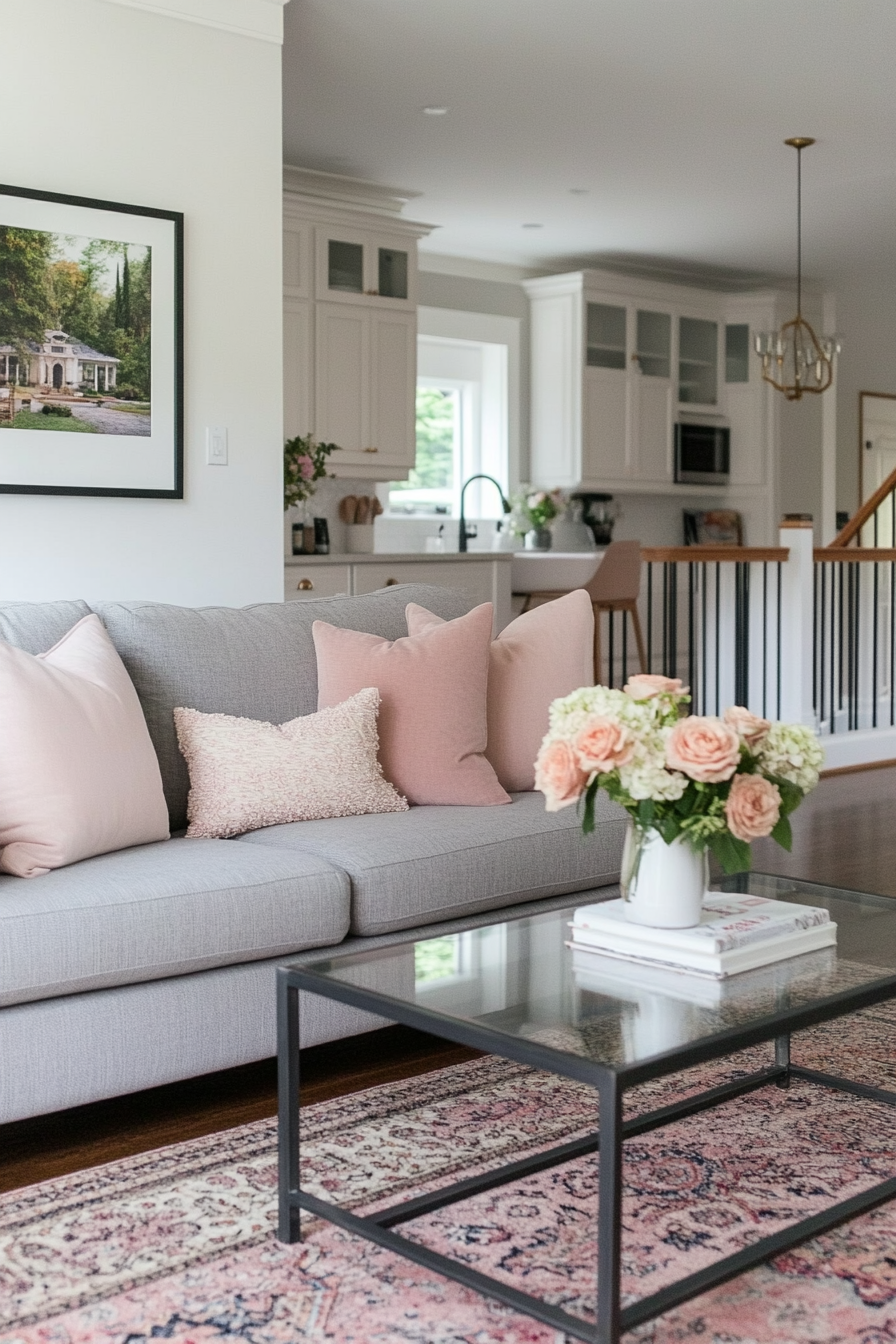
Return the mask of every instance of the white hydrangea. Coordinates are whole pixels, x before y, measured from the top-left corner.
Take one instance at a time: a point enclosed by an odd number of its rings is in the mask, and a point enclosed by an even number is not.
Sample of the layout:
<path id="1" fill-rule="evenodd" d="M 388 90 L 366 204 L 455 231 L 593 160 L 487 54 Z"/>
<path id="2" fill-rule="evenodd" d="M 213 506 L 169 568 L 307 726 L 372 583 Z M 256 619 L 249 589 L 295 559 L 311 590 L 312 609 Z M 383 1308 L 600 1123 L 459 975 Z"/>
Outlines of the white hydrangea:
<path id="1" fill-rule="evenodd" d="M 635 759 L 630 765 L 621 767 L 619 771 L 620 783 L 633 800 L 639 801 L 649 799 L 655 802 L 674 801 L 681 797 L 688 785 L 688 780 L 683 774 L 665 769 L 661 759 L 653 758 Z"/>
<path id="2" fill-rule="evenodd" d="M 591 716 L 598 715 L 628 726 L 638 738 L 658 725 L 663 717 L 661 704 L 655 700 L 637 702 L 622 691 L 601 686 L 581 688 L 562 698 L 555 700 L 550 707 L 550 736 L 555 737 L 573 738 Z"/>
<path id="3" fill-rule="evenodd" d="M 804 725 L 775 722 L 760 746 L 760 767 L 764 773 L 776 775 L 797 785 L 806 793 L 815 788 L 819 781 L 819 771 L 824 761 L 824 752 L 812 730 Z"/>

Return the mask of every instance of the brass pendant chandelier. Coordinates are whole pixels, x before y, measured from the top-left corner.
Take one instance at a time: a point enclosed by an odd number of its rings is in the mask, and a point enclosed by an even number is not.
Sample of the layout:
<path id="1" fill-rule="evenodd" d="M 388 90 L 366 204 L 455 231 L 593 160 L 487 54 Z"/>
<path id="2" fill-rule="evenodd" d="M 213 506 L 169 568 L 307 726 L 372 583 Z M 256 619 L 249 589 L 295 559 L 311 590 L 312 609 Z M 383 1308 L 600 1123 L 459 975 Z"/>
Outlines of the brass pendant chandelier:
<path id="1" fill-rule="evenodd" d="M 833 360 L 842 347 L 837 336 L 818 336 L 802 315 L 801 240 L 801 155 L 803 150 L 816 142 L 811 137 L 793 137 L 783 142 L 797 150 L 797 313 L 795 318 L 783 324 L 779 330 L 755 335 L 755 349 L 762 362 L 762 377 L 790 400 L 800 400 L 804 393 L 822 393 L 831 386 L 833 379 Z"/>

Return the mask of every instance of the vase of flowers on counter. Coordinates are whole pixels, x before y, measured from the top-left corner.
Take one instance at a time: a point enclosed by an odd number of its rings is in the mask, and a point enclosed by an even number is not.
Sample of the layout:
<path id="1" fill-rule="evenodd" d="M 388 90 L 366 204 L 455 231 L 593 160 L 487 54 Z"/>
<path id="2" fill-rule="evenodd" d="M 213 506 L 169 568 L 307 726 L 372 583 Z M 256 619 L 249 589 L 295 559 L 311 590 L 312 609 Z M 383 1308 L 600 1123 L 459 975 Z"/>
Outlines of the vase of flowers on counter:
<path id="1" fill-rule="evenodd" d="M 511 500 L 512 507 L 509 525 L 513 532 L 524 539 L 525 549 L 550 550 L 552 543 L 551 523 L 565 507 L 563 492 L 558 489 L 552 491 L 538 490 L 525 485 Z"/>
<path id="2" fill-rule="evenodd" d="M 699 924 L 707 879 L 707 855 L 712 852 L 726 873 L 750 869 L 752 840 L 769 835 L 787 850 L 791 847 L 790 815 L 818 781 L 824 753 L 810 728 L 762 719 L 741 706 L 730 707 L 722 717 L 685 714 L 690 698 L 680 679 L 646 674 L 630 678 L 623 690 L 587 686 L 551 704 L 549 729 L 536 761 L 536 787 L 544 793 L 548 812 L 580 803 L 584 834 L 594 830 L 595 796 L 600 787 L 629 813 L 630 823 L 624 852 L 621 882 L 627 919 L 670 929 Z"/>
<path id="3" fill-rule="evenodd" d="M 314 493 L 317 481 L 327 476 L 327 460 L 332 453 L 339 450 L 338 445 L 330 443 L 315 443 L 312 435 L 297 436 L 286 441 L 284 445 L 284 511 L 295 505 L 304 505 Z"/>

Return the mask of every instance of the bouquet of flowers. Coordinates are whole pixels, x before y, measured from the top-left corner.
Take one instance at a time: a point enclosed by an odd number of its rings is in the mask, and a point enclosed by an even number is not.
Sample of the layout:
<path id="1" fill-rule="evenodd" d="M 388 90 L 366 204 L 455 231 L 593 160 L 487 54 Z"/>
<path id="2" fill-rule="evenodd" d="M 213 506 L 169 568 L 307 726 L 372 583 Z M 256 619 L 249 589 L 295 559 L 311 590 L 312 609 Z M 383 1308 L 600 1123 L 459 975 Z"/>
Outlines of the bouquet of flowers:
<path id="1" fill-rule="evenodd" d="M 681 836 L 696 852 L 711 850 L 726 873 L 750 868 L 750 841 L 768 835 L 789 851 L 792 839 L 789 816 L 818 782 L 823 752 L 810 728 L 762 719 L 739 705 L 729 708 L 722 718 L 681 714 L 690 697 L 679 679 L 653 675 L 632 676 L 622 691 L 599 686 L 583 688 L 551 704 L 549 729 L 536 761 L 536 787 L 545 794 L 547 811 L 555 811 L 582 799 L 582 828 L 586 834 L 594 829 L 594 802 L 599 787 L 628 811 L 638 840 L 654 828 L 668 845 Z"/>
<path id="2" fill-rule="evenodd" d="M 522 491 L 511 498 L 512 508 L 510 525 L 516 535 L 524 535 L 531 530 L 540 530 L 546 528 L 551 521 L 558 516 L 564 506 L 563 492 L 559 489 L 551 491 L 533 490 L 529 487 L 523 487 Z"/>
<path id="3" fill-rule="evenodd" d="M 338 445 L 322 443 L 315 444 L 311 435 L 294 437 L 284 443 L 284 510 L 306 501 L 314 494 L 315 482 L 327 475 L 326 466 L 327 459 L 333 451 L 338 451 Z"/>

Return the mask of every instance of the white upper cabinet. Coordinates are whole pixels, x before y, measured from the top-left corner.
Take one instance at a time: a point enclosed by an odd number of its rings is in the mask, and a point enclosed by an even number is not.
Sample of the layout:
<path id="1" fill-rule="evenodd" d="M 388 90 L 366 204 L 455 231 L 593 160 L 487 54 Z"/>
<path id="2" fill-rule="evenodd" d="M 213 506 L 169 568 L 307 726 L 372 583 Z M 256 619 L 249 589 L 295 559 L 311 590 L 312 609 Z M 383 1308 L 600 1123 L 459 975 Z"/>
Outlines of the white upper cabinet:
<path id="1" fill-rule="evenodd" d="M 531 476 L 541 486 L 644 493 L 694 493 L 694 488 L 674 484 L 674 423 L 689 417 L 712 424 L 732 424 L 731 485 L 760 488 L 769 478 L 766 400 L 750 358 L 752 333 L 773 296 L 731 296 L 665 283 L 629 279 L 604 272 L 584 271 L 523 282 L 531 303 Z M 706 486 L 707 494 L 719 499 L 723 486 Z"/>
<path id="2" fill-rule="evenodd" d="M 319 441 L 338 443 L 340 450 L 327 463 L 336 476 L 377 480 L 406 478 L 415 461 L 417 242 L 430 228 L 398 217 L 403 200 L 363 183 L 287 168 L 284 201 L 283 285 L 284 289 L 284 422 L 287 436 L 310 433 Z"/>

